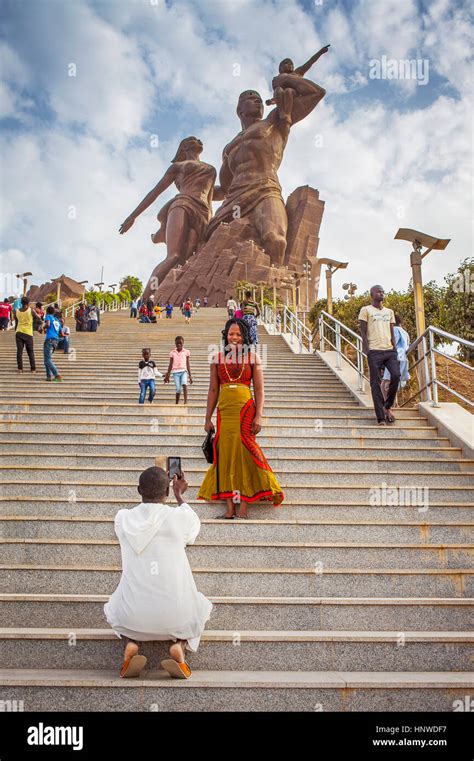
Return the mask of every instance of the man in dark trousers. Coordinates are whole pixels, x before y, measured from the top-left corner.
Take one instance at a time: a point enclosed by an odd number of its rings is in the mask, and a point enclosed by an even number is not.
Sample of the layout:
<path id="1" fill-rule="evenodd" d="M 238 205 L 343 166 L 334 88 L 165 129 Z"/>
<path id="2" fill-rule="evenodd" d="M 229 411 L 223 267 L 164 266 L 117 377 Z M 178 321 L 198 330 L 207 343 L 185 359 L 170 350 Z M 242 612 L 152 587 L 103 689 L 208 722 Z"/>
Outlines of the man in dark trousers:
<path id="1" fill-rule="evenodd" d="M 374 285 L 370 290 L 371 304 L 361 308 L 359 315 L 359 322 L 363 345 L 363 350 L 367 355 L 370 374 L 370 383 L 375 412 L 378 424 L 382 425 L 394 423 L 395 419 L 390 410 L 395 400 L 400 378 L 400 371 L 396 348 L 396 342 L 393 327 L 395 323 L 394 311 L 383 306 L 384 290 L 380 285 Z M 390 375 L 390 383 L 385 403 L 381 389 L 381 370 L 387 368 Z"/>

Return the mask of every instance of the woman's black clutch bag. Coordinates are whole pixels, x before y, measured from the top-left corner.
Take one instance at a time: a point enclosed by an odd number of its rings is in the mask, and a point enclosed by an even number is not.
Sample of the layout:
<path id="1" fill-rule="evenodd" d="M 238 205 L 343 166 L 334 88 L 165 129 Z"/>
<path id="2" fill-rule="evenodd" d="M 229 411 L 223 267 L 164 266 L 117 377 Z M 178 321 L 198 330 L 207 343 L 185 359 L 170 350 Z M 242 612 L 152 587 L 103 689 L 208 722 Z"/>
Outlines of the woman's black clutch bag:
<path id="1" fill-rule="evenodd" d="M 209 431 L 202 445 L 202 449 L 207 462 L 212 464 L 214 459 L 214 454 L 213 447 L 214 439 L 212 431 Z"/>

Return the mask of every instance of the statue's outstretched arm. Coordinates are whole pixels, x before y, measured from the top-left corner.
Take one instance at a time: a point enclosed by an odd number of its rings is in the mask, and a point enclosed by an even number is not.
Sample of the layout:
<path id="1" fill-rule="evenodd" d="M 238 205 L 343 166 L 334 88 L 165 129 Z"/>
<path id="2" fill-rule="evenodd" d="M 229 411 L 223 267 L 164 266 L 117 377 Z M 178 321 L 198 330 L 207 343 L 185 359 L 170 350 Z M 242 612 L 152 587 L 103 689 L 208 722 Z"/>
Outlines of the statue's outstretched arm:
<path id="1" fill-rule="evenodd" d="M 296 92 L 298 97 L 291 98 L 291 105 L 287 104 L 288 112 L 286 113 L 285 109 L 284 96 L 285 90 L 281 88 L 278 95 L 275 99 L 278 106 L 270 112 L 266 118 L 267 121 L 275 124 L 288 135 L 290 127 L 290 125 L 303 119 L 311 112 L 325 95 L 326 91 L 318 85 L 308 80 L 304 80 L 291 75 L 291 82 L 286 85 Z M 281 75 L 282 79 L 286 75 Z"/>
<path id="2" fill-rule="evenodd" d="M 319 58 L 328 51 L 330 45 L 327 45 L 319 50 L 319 51 L 312 56 L 303 64 L 295 69 L 295 73 L 299 74 L 300 76 L 304 76 Z"/>
<path id="3" fill-rule="evenodd" d="M 128 216 L 119 229 L 119 233 L 123 234 L 128 231 L 133 224 L 136 218 L 154 202 L 160 194 L 164 192 L 174 181 L 176 173 L 176 169 L 175 165 L 171 165 L 164 175 L 156 185 L 143 199 L 133 212 Z"/>
<path id="4" fill-rule="evenodd" d="M 313 110 L 326 94 L 326 90 L 318 85 L 314 84 L 314 91 L 310 94 L 301 95 L 300 97 L 294 98 L 291 113 L 292 122 L 293 124 L 305 118 Z"/>

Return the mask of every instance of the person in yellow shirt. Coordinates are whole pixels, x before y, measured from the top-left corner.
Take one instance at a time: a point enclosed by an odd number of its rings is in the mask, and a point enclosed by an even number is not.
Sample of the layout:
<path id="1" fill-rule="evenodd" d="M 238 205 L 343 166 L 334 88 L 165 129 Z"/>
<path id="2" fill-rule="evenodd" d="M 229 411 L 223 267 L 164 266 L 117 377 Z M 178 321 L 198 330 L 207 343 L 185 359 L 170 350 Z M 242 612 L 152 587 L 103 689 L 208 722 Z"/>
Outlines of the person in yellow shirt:
<path id="1" fill-rule="evenodd" d="M 384 289 L 379 285 L 374 285 L 370 290 L 371 304 L 363 307 L 359 314 L 359 322 L 363 345 L 363 350 L 367 355 L 370 374 L 370 386 L 378 425 L 390 424 L 396 422 L 391 410 L 395 400 L 400 378 L 400 370 L 396 347 L 396 338 L 394 334 L 395 317 L 393 310 L 383 307 Z M 385 402 L 381 388 L 381 370 L 386 368 L 390 374 L 390 382 Z"/>
<path id="2" fill-rule="evenodd" d="M 162 305 L 158 304 L 154 307 L 154 311 L 157 319 L 161 319 L 161 306 Z"/>
<path id="3" fill-rule="evenodd" d="M 33 314 L 28 297 L 23 296 L 21 300 L 21 307 L 15 311 L 15 321 L 16 335 L 15 333 L 17 352 L 17 365 L 19 373 L 23 373 L 23 350 L 26 348 L 30 365 L 31 372 L 36 372 L 33 338 Z"/>

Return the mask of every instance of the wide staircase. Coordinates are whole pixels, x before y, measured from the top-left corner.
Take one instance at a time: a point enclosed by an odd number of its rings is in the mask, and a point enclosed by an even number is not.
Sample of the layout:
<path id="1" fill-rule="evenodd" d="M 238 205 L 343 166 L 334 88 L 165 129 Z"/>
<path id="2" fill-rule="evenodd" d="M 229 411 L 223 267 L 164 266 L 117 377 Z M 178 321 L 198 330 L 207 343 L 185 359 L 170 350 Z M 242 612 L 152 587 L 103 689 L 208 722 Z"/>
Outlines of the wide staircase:
<path id="1" fill-rule="evenodd" d="M 32 710 L 363 711 L 367 710 L 450 711 L 472 691 L 470 621 L 472 566 L 470 541 L 473 465 L 414 410 L 398 410 L 396 426 L 380 428 L 317 356 L 294 355 L 282 339 L 259 329 L 264 348 L 266 403 L 260 443 L 286 494 L 283 506 L 253 505 L 248 521 L 215 520 L 222 508 L 195 500 L 206 466 L 201 450 L 209 368 L 209 346 L 218 343 L 225 318 L 224 309 L 202 309 L 187 326 L 180 314 L 154 325 L 139 324 L 124 312 L 105 314 L 98 334 L 72 333 L 72 355 L 55 354 L 65 382 L 46 384 L 41 357 L 41 336 L 35 335 L 38 374 L 16 374 L 14 331 L 0 334 L 1 475 L 0 516 L 0 693 L 5 705 Z M 149 664 L 139 680 L 119 680 L 122 644 L 103 618 L 103 604 L 120 579 L 120 553 L 112 523 L 117 510 L 138 504 L 137 477 L 160 454 L 181 456 L 190 487 L 186 497 L 202 518 L 202 531 L 187 552 L 199 587 L 216 605 L 197 654 L 191 656 L 193 675 L 189 681 L 174 681 L 159 669 L 166 644 L 148 642 L 143 648 Z M 177 333 L 185 337 L 194 377 L 188 407 L 174 405 L 174 386 L 159 384 L 154 405 L 138 406 L 137 364 L 146 345 L 163 373 Z"/>

